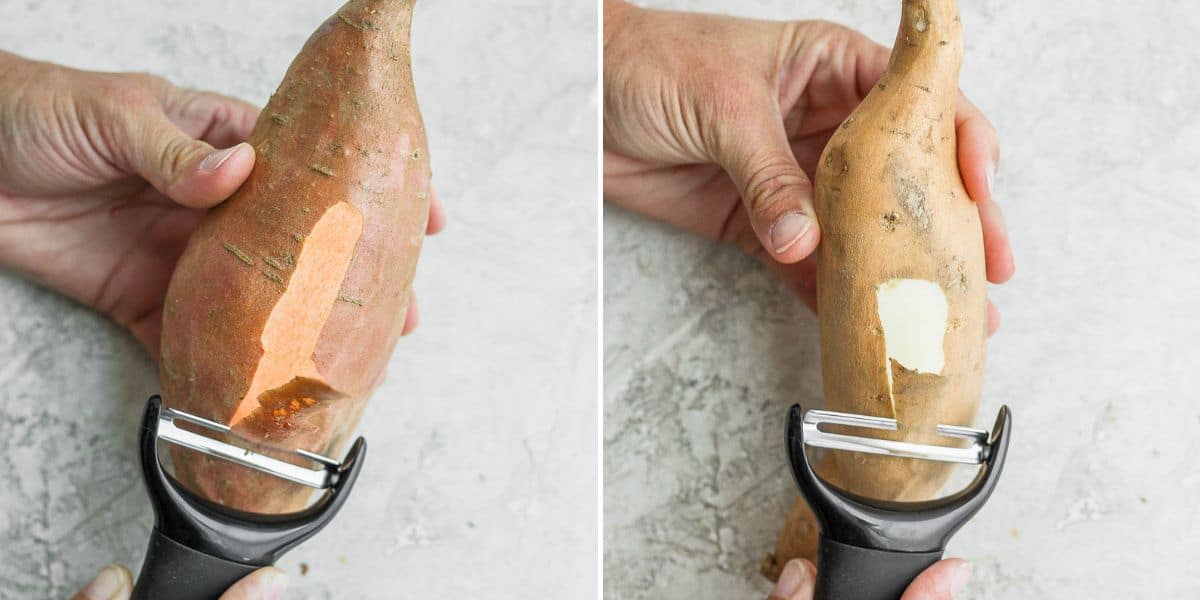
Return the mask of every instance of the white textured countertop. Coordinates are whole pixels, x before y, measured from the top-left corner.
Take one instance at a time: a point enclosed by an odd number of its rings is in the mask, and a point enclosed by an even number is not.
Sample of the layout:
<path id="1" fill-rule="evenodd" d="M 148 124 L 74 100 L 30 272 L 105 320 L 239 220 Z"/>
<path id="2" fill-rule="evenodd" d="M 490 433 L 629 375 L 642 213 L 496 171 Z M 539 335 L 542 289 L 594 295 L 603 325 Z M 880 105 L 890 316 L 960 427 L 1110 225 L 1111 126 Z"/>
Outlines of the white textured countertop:
<path id="1" fill-rule="evenodd" d="M 991 290 L 1004 322 L 990 344 L 981 426 L 988 427 L 1002 402 L 1014 408 L 1014 437 L 1004 477 L 987 507 L 954 538 L 949 551 L 976 564 L 970 598 L 1194 598 L 1200 596 L 1200 517 L 1194 507 L 1200 496 L 1200 412 L 1195 383 L 1200 367 L 1200 236 L 1200 180 L 1200 75 L 1200 9 L 1166 0 L 1131 3 L 961 0 L 967 47 L 961 85 L 999 128 L 1003 153 L 995 191 L 1011 229 L 1018 273 L 1010 284 Z M 605 586 L 611 598 L 765 598 L 770 585 L 757 574 L 796 493 L 786 469 L 782 428 L 787 405 L 820 398 L 816 323 L 804 307 L 758 264 L 738 253 L 606 208 L 605 235 Z M 894 37 L 900 2 L 828 1 L 660 1 L 657 5 L 771 18 L 825 18 L 852 25 L 888 45 Z"/>
<path id="2" fill-rule="evenodd" d="M 429 134 L 435 185 L 450 214 L 446 232 L 426 242 L 416 283 L 422 312 L 421 329 L 400 343 L 385 383 L 366 412 L 360 431 L 371 443 L 365 470 L 346 508 L 331 526 L 280 563 L 292 575 L 292 598 L 588 598 L 596 588 L 596 203 L 596 11 L 588 2 L 422 2 L 417 9 L 413 46 L 417 89 Z M 135 461 L 135 432 L 144 400 L 158 389 L 156 371 L 141 348 L 117 326 L 71 302 L 0 271 L 0 598 L 67 598 L 105 563 L 120 561 L 138 570 L 152 520 Z M 185 84 L 263 103 L 306 38 L 341 2 L 130 0 L 0 1 L 0 48 L 81 68 L 149 71 Z"/>

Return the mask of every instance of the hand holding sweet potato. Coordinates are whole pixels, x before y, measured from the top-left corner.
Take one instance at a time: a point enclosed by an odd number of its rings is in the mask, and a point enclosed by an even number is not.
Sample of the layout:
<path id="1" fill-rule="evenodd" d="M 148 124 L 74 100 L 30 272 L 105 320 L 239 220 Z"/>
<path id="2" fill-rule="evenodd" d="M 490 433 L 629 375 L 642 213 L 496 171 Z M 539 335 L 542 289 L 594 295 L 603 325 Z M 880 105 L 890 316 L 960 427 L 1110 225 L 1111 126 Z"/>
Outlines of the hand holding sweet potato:
<path id="1" fill-rule="evenodd" d="M 90 72 L 29 60 L 0 51 L 0 210 L 0 264 L 99 311 L 128 328 L 157 360 L 165 289 L 187 240 L 208 209 L 229 197 L 245 180 L 256 162 L 254 148 L 244 142 L 260 112 L 247 102 L 211 93 L 180 88 L 158 77 L 144 74 Z M 433 200 L 427 232 L 436 233 L 445 224 L 444 210 Z M 417 323 L 414 304 L 405 322 L 408 331 Z"/>

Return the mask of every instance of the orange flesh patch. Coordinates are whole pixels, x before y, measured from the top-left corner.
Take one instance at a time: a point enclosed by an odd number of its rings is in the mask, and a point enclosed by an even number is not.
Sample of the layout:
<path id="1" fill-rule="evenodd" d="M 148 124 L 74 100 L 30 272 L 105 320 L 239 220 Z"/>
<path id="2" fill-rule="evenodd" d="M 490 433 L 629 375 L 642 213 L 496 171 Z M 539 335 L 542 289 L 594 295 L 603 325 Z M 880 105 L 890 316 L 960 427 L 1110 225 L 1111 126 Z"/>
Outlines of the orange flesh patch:
<path id="1" fill-rule="evenodd" d="M 298 376 L 324 382 L 313 361 L 313 354 L 321 332 L 337 300 L 340 289 L 362 230 L 362 215 L 348 203 L 341 202 L 327 209 L 305 239 L 286 289 L 268 316 L 260 339 L 263 351 L 247 393 L 241 401 L 229 424 L 236 425 L 258 408 L 260 394 L 284 385 Z M 311 406 L 308 398 L 294 400 L 291 404 Z"/>

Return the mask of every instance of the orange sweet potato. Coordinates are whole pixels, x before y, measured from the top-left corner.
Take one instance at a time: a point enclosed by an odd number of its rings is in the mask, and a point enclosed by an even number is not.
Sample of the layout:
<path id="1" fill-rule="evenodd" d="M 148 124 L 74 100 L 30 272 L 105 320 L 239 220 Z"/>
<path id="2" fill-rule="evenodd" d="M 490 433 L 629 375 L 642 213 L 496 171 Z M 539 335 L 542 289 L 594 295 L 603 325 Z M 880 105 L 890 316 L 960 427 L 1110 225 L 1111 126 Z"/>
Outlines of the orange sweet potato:
<path id="1" fill-rule="evenodd" d="M 310 37 L 263 111 L 249 139 L 258 152 L 254 172 L 233 197 L 209 213 L 190 240 L 171 281 L 165 303 L 160 374 L 166 404 L 231 426 L 238 435 L 273 447 L 336 454 L 352 432 L 372 391 L 379 383 L 402 328 L 427 219 L 430 175 L 425 135 L 411 76 L 409 37 L 414 0 L 351 0 Z M 177 478 L 189 488 L 226 506 L 258 512 L 287 512 L 304 506 L 312 490 L 187 450 L 173 452 Z"/>

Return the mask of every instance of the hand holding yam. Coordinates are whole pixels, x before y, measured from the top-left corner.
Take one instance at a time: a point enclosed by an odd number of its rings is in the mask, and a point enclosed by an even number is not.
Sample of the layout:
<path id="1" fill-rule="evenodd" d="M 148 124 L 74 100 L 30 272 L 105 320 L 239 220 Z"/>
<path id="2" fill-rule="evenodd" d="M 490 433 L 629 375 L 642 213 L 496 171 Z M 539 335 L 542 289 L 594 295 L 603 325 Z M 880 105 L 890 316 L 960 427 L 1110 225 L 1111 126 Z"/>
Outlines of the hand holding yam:
<path id="1" fill-rule="evenodd" d="M 732 242 L 766 262 L 818 313 L 822 331 L 823 371 L 828 409 L 899 418 L 903 430 L 934 431 L 932 423 L 970 422 L 977 407 L 985 338 L 998 324 L 998 314 L 986 300 L 986 281 L 1001 283 L 1013 274 L 1012 256 L 1002 218 L 990 194 L 999 155 L 995 132 L 977 108 L 956 90 L 962 38 L 955 5 L 945 0 L 903 1 L 904 21 L 893 52 L 842 26 L 817 21 L 773 22 L 640 9 L 618 2 L 605 2 L 605 198 L 619 206 L 715 240 Z M 881 497 L 914 498 L 932 495 L 946 477 L 944 469 L 868 460 L 861 469 L 839 468 L 828 458 L 821 474 L 856 491 Z M 775 553 L 763 567 L 773 579 L 789 557 L 813 556 L 817 532 L 802 500 L 797 500 Z M 684 111 L 660 110 L 680 104 Z"/>

